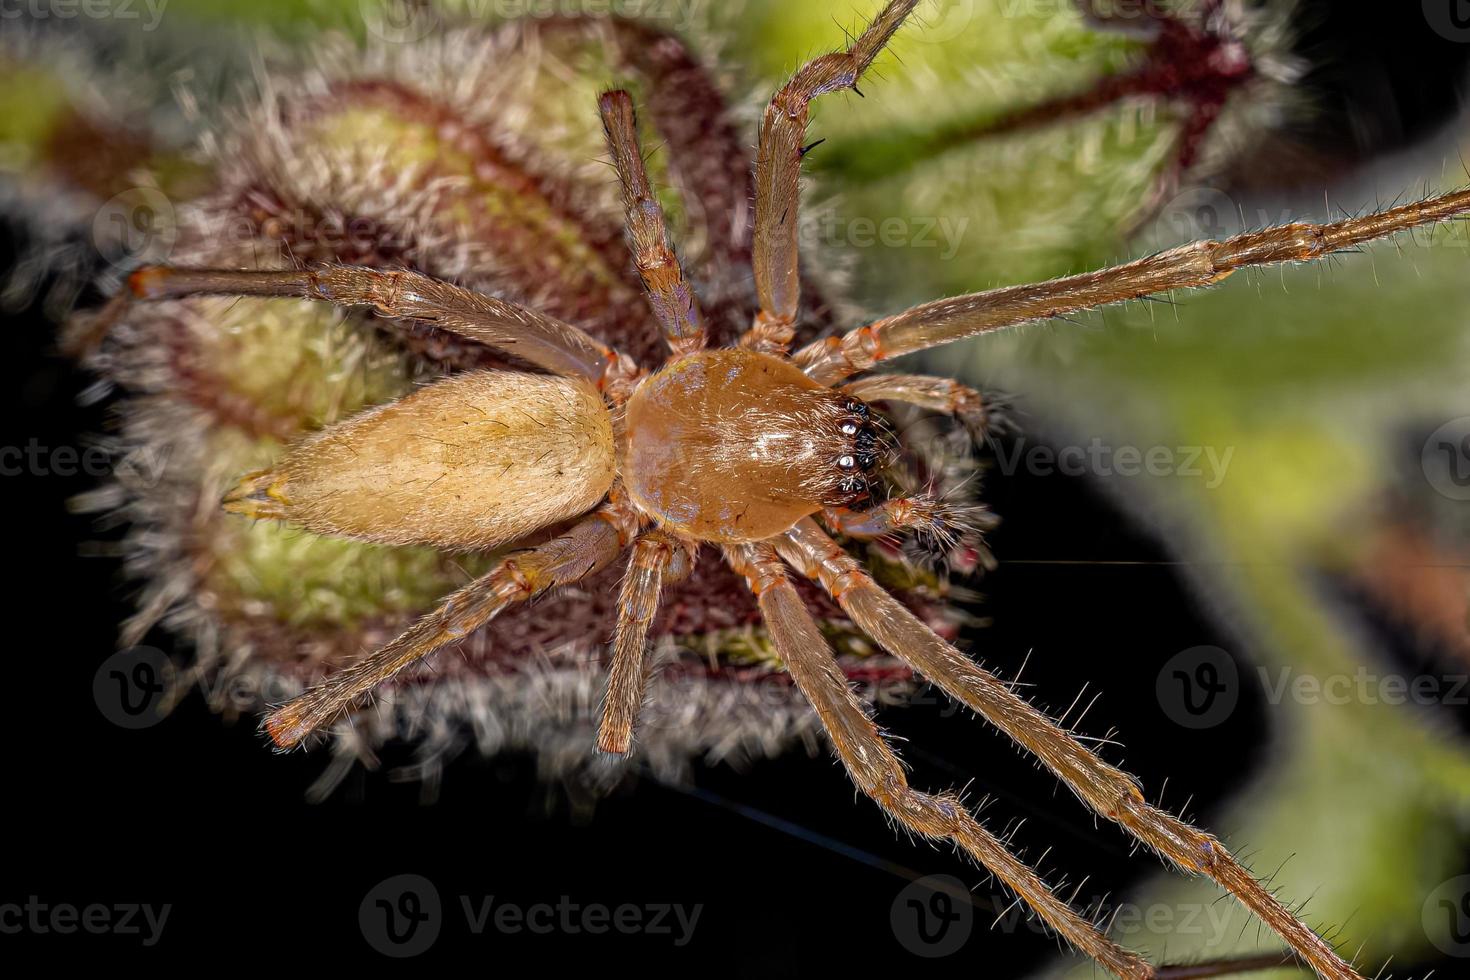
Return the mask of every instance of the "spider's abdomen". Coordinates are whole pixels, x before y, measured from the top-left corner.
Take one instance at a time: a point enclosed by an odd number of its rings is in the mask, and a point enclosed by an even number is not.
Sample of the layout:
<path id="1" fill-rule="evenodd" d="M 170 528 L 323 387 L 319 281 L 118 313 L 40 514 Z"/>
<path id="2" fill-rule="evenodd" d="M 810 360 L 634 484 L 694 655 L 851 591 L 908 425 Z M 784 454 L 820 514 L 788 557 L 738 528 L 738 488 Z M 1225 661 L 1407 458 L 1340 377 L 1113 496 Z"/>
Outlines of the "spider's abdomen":
<path id="1" fill-rule="evenodd" d="M 611 417 L 600 394 L 585 381 L 500 371 L 472 371 L 453 376 L 329 428 L 291 448 L 273 469 L 247 477 L 226 499 L 227 509 L 253 516 L 281 519 L 319 533 L 397 545 L 421 544 L 456 550 L 484 550 L 522 538 L 541 528 L 580 515 L 596 505 L 609 490 L 617 472 Z"/>
<path id="2" fill-rule="evenodd" d="M 632 501 L 667 527 L 701 540 L 730 543 L 760 540 L 779 534 L 825 505 L 851 502 L 865 493 L 864 473 L 873 466 L 872 435 L 864 404 L 815 382 L 786 360 L 742 349 L 703 350 L 677 359 L 642 384 L 627 404 L 627 450 L 623 477 Z"/>

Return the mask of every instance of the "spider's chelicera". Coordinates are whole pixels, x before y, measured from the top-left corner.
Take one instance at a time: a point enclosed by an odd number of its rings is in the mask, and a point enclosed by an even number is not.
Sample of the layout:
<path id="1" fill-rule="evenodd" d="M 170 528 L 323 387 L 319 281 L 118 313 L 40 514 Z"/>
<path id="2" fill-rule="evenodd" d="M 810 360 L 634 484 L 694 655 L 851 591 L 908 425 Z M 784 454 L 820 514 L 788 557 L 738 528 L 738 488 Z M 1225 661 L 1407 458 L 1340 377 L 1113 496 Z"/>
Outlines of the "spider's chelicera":
<path id="1" fill-rule="evenodd" d="M 809 103 L 819 95 L 853 88 L 919 0 L 892 0 L 847 50 L 810 61 L 776 95 L 763 116 L 756 167 L 754 274 L 760 311 L 736 347 L 711 349 L 696 294 L 681 270 L 644 166 L 631 97 L 619 90 L 601 96 L 600 108 L 621 185 L 630 246 L 670 355 L 653 373 L 570 323 L 414 272 L 338 265 L 275 271 L 146 267 L 109 314 L 132 302 L 209 294 L 303 297 L 423 323 L 515 355 L 546 373 L 467 370 L 321 431 L 288 451 L 271 469 L 246 476 L 226 497 L 227 510 L 359 540 L 480 551 L 519 545 L 482 577 L 454 593 L 395 640 L 271 712 L 263 726 L 277 745 L 288 749 L 329 725 L 398 672 L 538 594 L 585 578 L 628 552 L 598 747 L 609 754 L 629 752 L 648 677 L 647 638 L 663 587 L 688 573 L 701 546 L 716 546 L 754 592 L 775 647 L 858 787 L 907 830 L 952 841 L 1013 890 L 1057 933 L 1120 977 L 1159 977 L 1165 972 L 1117 944 L 1063 900 L 953 795 L 930 795 L 908 785 L 903 766 L 850 687 L 793 580 L 799 575 L 815 580 L 874 642 L 999 728 L 1058 776 L 1088 806 L 1185 871 L 1211 876 L 1279 934 L 1296 956 L 1326 978 L 1357 976 L 1329 944 L 1292 914 L 1210 835 L 1149 804 L 1135 782 L 950 644 L 877 583 L 828 533 L 860 539 L 940 529 L 954 517 L 939 500 L 873 493 L 886 441 L 869 401 L 908 403 L 975 421 L 980 397 L 947 378 L 865 373 L 891 358 L 994 330 L 1177 289 L 1209 286 L 1246 266 L 1317 259 L 1402 230 L 1470 212 L 1470 191 L 1325 225 L 1294 224 L 1178 248 L 1095 273 L 930 302 L 791 353 L 800 303 L 797 211 Z"/>

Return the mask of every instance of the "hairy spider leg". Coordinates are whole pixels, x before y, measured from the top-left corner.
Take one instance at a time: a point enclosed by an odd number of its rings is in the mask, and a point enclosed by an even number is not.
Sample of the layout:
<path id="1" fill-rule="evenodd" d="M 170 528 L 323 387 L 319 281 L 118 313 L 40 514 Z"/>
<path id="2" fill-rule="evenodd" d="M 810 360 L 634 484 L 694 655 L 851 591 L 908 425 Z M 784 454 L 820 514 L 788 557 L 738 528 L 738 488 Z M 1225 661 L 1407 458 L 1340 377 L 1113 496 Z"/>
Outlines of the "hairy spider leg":
<path id="1" fill-rule="evenodd" d="M 665 339 L 674 355 L 679 355 L 703 348 L 707 342 L 707 333 L 696 294 L 683 273 L 671 242 L 662 208 L 651 188 L 640 146 L 636 117 L 631 97 L 625 90 L 605 92 L 598 100 L 607 139 L 621 185 L 630 250 Z"/>
<path id="2" fill-rule="evenodd" d="M 437 609 L 424 615 L 397 638 L 371 655 L 328 675 L 322 682 L 271 711 L 261 725 L 279 749 L 293 748 L 315 731 L 330 724 L 362 697 L 409 666 L 446 645 L 463 639 L 510 607 L 556 587 L 578 581 L 606 566 L 628 547 L 640 523 L 630 506 L 613 500 L 582 519 L 563 533 L 537 546 L 505 556 L 487 573 L 449 596 Z"/>
<path id="3" fill-rule="evenodd" d="M 611 754 L 625 754 L 631 749 L 634 730 L 644 701 L 651 671 L 647 659 L 647 639 L 650 626 L 657 612 L 662 588 L 687 576 L 692 569 L 698 546 L 661 530 L 654 530 L 640 538 L 633 547 L 619 596 L 617 624 L 607 690 L 597 740 L 598 749 Z"/>
<path id="4" fill-rule="evenodd" d="M 1027 865 L 975 819 L 963 802 L 953 794 L 934 796 L 910 787 L 901 762 L 853 692 L 818 627 L 792 583 L 781 560 L 768 543 L 726 548 L 727 561 L 750 583 L 775 646 L 796 685 L 818 714 L 835 752 L 858 788 L 907 830 L 928 839 L 950 840 L 1018 895 L 1058 934 L 1117 976 L 1139 980 L 1155 977 L 1153 969 L 1143 958 L 1119 946 L 1064 901 Z"/>
<path id="5" fill-rule="evenodd" d="M 806 518 L 775 544 L 782 557 L 823 587 L 865 633 L 954 698 L 979 713 L 1058 776 L 1095 813 L 1117 823 L 1150 848 L 1189 873 L 1207 875 L 1241 901 L 1306 960 L 1323 978 L 1350 980 L 1357 975 L 1325 940 L 1298 920 L 1212 836 L 1147 803 L 1135 778 L 1112 766 L 1005 684 L 937 635 L 871 579 L 867 572 L 811 520 Z"/>
<path id="6" fill-rule="evenodd" d="M 631 360 L 572 325 L 523 306 L 486 296 L 410 270 L 382 270 L 353 266 L 330 266 L 282 271 L 224 270 L 145 266 L 132 273 L 129 283 L 134 299 L 155 300 L 203 295 L 294 297 L 325 301 L 341 307 L 369 306 L 380 316 L 423 322 L 520 358 L 556 375 L 585 378 L 615 397 L 638 373 Z"/>
<path id="7" fill-rule="evenodd" d="M 811 101 L 821 95 L 845 89 L 857 90 L 857 83 L 917 4 L 919 0 L 892 0 L 846 51 L 827 55 L 806 63 L 774 97 L 766 109 L 760 134 L 756 167 L 756 211 L 753 265 L 760 310 L 741 344 L 767 350 L 785 350 L 792 340 L 800 301 L 799 236 L 800 171 Z"/>
<path id="8" fill-rule="evenodd" d="M 1198 241 L 1115 267 L 1039 283 L 1007 287 L 922 304 L 844 334 L 807 345 L 794 358 L 812 378 L 826 384 L 837 384 L 884 361 L 1022 323 L 1053 318 L 1174 290 L 1213 286 L 1240 269 L 1264 265 L 1311 261 L 1413 228 L 1453 219 L 1470 213 L 1470 190 L 1462 190 L 1381 212 L 1324 224 L 1293 223 L 1230 237 L 1222 241 Z"/>

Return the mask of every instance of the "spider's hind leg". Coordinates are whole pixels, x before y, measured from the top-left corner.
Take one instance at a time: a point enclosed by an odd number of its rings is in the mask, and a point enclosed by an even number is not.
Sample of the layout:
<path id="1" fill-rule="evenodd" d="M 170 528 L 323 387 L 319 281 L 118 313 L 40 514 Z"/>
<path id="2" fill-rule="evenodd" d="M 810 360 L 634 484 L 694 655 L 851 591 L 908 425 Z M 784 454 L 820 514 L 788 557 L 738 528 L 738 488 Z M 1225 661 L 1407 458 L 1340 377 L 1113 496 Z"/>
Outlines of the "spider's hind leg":
<path id="1" fill-rule="evenodd" d="M 578 581 L 603 568 L 625 549 L 636 528 L 637 520 L 623 503 L 611 502 L 579 521 L 565 532 L 537 546 L 508 555 L 483 576 L 450 595 L 437 609 L 421 617 L 396 639 L 369 656 L 328 676 L 323 682 L 272 710 L 261 725 L 279 749 L 291 749 L 350 709 L 361 698 L 432 653 L 471 634 L 508 608 L 559 586 Z"/>

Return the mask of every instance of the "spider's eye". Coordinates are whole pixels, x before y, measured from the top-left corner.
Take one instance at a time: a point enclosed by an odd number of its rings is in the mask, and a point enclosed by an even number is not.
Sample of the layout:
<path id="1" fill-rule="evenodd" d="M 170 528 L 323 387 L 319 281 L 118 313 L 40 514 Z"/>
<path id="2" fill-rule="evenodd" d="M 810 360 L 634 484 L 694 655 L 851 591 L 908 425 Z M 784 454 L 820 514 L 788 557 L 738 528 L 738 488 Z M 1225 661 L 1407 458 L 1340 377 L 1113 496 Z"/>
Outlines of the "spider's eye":
<path id="1" fill-rule="evenodd" d="M 852 455 L 844 455 L 838 458 L 837 463 L 838 468 L 844 471 L 852 471 L 858 469 L 858 460 Z"/>
<path id="2" fill-rule="evenodd" d="M 858 423 L 851 421 L 847 421 L 841 425 L 840 430 L 844 435 L 851 436 L 855 436 L 860 432 L 860 427 Z"/>

